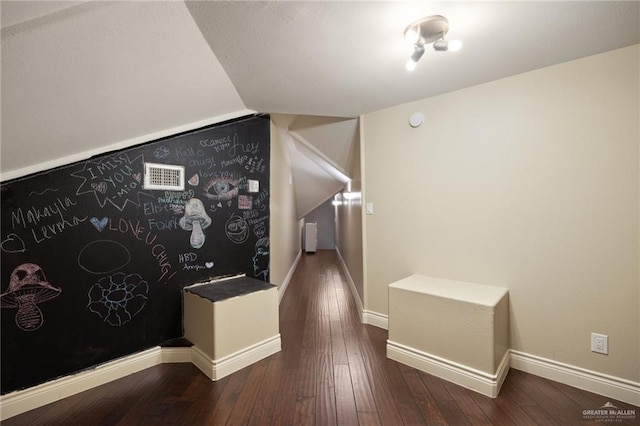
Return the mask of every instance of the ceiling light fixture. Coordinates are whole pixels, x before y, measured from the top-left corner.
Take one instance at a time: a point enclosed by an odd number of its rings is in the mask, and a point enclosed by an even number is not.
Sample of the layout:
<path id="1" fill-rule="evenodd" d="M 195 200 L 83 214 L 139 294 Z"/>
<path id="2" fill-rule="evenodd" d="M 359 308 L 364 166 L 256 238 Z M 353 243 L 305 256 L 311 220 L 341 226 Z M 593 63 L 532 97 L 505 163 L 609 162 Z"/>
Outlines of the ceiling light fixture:
<path id="1" fill-rule="evenodd" d="M 462 44 L 460 41 L 449 40 L 443 39 L 449 30 L 449 25 L 448 21 L 444 16 L 438 15 L 433 15 L 416 21 L 405 28 L 404 35 L 405 39 L 414 46 L 414 51 L 406 65 L 408 70 L 413 70 L 425 51 L 424 46 L 433 42 L 433 46 L 436 51 L 456 51 L 460 49 Z"/>

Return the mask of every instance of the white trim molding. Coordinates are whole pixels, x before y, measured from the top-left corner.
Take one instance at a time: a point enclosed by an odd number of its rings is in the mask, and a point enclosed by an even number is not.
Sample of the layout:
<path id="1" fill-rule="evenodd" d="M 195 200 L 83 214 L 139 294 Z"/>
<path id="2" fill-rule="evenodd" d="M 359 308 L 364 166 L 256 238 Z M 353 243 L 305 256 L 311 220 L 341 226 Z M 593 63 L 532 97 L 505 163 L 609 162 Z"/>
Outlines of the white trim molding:
<path id="1" fill-rule="evenodd" d="M 387 340 L 387 357 L 422 371 L 472 390 L 492 398 L 496 398 L 509 370 L 509 351 L 506 352 L 495 374 L 491 374 L 430 354 L 421 351 L 414 348 L 403 345 L 399 343 Z"/>
<path id="2" fill-rule="evenodd" d="M 388 330 L 388 315 L 383 314 L 376 312 L 367 310 L 363 310 L 362 323 L 372 325 L 383 329 Z"/>
<path id="3" fill-rule="evenodd" d="M 192 363 L 206 375 L 213 380 L 217 380 L 280 351 L 281 347 L 281 337 L 277 335 L 218 360 L 212 360 L 205 354 L 194 346 L 188 347 L 156 347 L 100 365 L 91 370 L 64 377 L 23 390 L 13 392 L 0 397 L 0 422 L 4 420 L 51 403 L 124 377 L 163 363 Z"/>
<path id="4" fill-rule="evenodd" d="M 590 370 L 529 354 L 511 349 L 510 354 L 510 364 L 512 368 L 587 391 L 591 392 L 640 407 L 640 383 L 631 381 Z"/>
<path id="5" fill-rule="evenodd" d="M 364 310 L 362 301 L 357 291 L 355 283 L 353 280 L 345 261 L 337 245 L 335 249 L 337 254 L 351 291 L 357 307 L 361 323 L 364 323 L 363 316 Z"/>
<path id="6" fill-rule="evenodd" d="M 278 304 L 282 301 L 286 290 L 294 274 L 302 254 L 302 250 L 299 250 L 297 255 L 294 261 L 282 283 L 280 285 L 278 289 L 278 298 L 279 296 Z"/>
<path id="7" fill-rule="evenodd" d="M 10 393 L 0 397 L 0 422 L 9 418 L 87 390 L 165 362 L 163 353 L 167 348 L 155 347 L 145 351 L 109 362 L 98 366 L 91 370 L 64 377 L 23 390 Z"/>
<path id="8" fill-rule="evenodd" d="M 192 348 L 192 357 L 191 362 L 213 381 L 218 380 L 254 363 L 278 352 L 281 350 L 281 338 L 279 333 L 277 335 L 251 346 L 219 359 L 212 359 L 205 353 L 194 346 Z"/>

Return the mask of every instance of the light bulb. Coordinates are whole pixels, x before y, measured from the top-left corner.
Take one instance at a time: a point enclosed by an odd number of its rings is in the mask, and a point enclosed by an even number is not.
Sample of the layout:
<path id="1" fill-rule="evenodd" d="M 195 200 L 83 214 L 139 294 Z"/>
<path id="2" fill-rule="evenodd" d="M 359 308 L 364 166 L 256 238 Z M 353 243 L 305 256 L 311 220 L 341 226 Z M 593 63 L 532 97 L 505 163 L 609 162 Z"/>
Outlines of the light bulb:
<path id="1" fill-rule="evenodd" d="M 407 29 L 405 32 L 405 38 L 407 42 L 411 44 L 415 44 L 419 41 L 420 37 L 419 27 L 412 27 L 414 28 Z"/>
<path id="2" fill-rule="evenodd" d="M 450 40 L 448 43 L 448 49 L 449 51 L 453 51 L 455 52 L 461 50 L 462 46 L 462 41 L 460 40 Z"/>
<path id="3" fill-rule="evenodd" d="M 416 67 L 416 62 L 415 62 L 411 59 L 409 59 L 406 64 L 406 69 L 409 71 L 413 71 Z"/>

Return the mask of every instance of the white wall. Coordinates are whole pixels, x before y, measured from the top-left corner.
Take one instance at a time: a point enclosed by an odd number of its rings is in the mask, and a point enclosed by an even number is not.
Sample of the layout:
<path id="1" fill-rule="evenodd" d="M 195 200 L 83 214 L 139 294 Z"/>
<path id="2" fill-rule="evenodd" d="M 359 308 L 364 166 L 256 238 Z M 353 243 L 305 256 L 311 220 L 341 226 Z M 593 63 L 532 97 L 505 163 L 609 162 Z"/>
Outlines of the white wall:
<path id="1" fill-rule="evenodd" d="M 270 282 L 279 286 L 282 285 L 293 264 L 300 250 L 302 221 L 297 221 L 293 181 L 291 177 L 291 167 L 287 152 L 284 145 L 283 137 L 289 137 L 283 129 L 279 127 L 272 120 L 271 129 L 270 188 Z"/>
<path id="2" fill-rule="evenodd" d="M 365 309 L 387 315 L 388 284 L 414 273 L 507 287 L 510 292 L 510 344 L 513 349 L 637 382 L 640 378 L 639 186 L 639 75 L 638 45 L 367 114 L 361 123 L 364 137 L 364 202 L 374 202 L 375 215 L 365 217 Z M 609 335 L 609 356 L 591 353 L 589 344 L 591 331 Z M 408 126 L 409 114 L 419 111 L 427 116 L 424 126 L 414 129 Z"/>
<path id="3" fill-rule="evenodd" d="M 352 174 L 353 178 L 347 190 L 341 192 L 338 198 L 340 204 L 335 207 L 336 227 L 336 248 L 340 253 L 346 265 L 357 291 L 361 301 L 364 301 L 363 262 L 362 224 L 362 204 L 361 197 L 362 191 L 360 147 L 358 143 L 354 148 L 353 157 Z"/>

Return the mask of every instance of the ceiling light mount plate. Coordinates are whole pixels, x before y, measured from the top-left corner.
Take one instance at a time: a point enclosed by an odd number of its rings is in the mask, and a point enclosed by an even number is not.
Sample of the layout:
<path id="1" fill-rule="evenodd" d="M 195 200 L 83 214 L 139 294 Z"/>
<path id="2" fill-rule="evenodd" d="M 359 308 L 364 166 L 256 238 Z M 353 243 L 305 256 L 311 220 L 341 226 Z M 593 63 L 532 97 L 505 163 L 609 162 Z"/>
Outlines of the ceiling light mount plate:
<path id="1" fill-rule="evenodd" d="M 405 39 L 412 44 L 423 45 L 430 43 L 443 38 L 449 30 L 449 22 L 444 16 L 438 15 L 433 15 L 418 20 L 408 25 L 404 32 Z"/>

